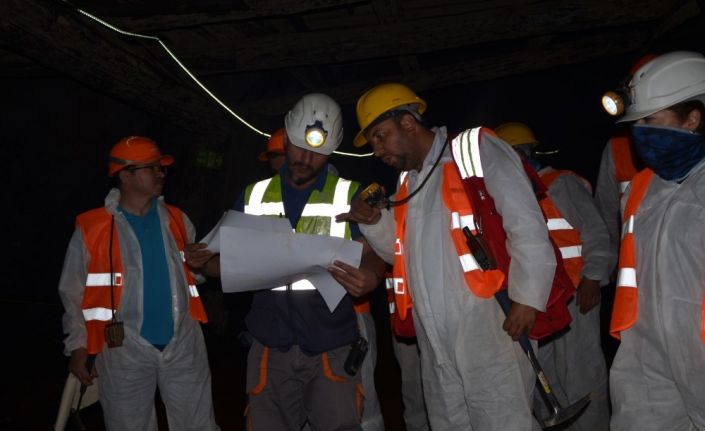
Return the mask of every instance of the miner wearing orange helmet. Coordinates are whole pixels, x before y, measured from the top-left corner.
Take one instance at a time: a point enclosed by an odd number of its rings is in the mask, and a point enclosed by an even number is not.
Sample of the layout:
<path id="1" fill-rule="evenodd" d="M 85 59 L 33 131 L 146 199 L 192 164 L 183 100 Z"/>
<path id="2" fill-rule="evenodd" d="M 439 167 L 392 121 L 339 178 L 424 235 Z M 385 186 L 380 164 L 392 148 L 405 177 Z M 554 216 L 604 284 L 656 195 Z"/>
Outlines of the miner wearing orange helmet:
<path id="1" fill-rule="evenodd" d="M 170 429 L 217 430 L 212 404 L 210 374 L 200 323 L 208 320 L 196 286 L 197 278 L 187 267 L 182 256 L 185 244 L 194 241 L 195 230 L 187 216 L 178 208 L 165 203 L 162 194 L 167 167 L 174 163 L 174 157 L 162 154 L 153 139 L 137 136 L 120 139 L 110 150 L 107 174 L 114 179 L 116 186 L 107 195 L 104 206 L 80 214 L 76 219 L 76 228 L 69 244 L 59 285 L 59 292 L 64 308 L 65 353 L 70 356 L 70 371 L 86 386 L 100 375 L 100 399 L 107 430 L 156 429 L 154 398 L 157 387 L 165 404 Z"/>
<path id="2" fill-rule="evenodd" d="M 264 151 L 258 156 L 258 160 L 262 162 L 268 162 L 273 171 L 278 171 L 284 162 L 284 158 L 286 137 L 286 132 L 284 128 L 280 128 L 273 133 L 268 140 L 265 151 Z"/>

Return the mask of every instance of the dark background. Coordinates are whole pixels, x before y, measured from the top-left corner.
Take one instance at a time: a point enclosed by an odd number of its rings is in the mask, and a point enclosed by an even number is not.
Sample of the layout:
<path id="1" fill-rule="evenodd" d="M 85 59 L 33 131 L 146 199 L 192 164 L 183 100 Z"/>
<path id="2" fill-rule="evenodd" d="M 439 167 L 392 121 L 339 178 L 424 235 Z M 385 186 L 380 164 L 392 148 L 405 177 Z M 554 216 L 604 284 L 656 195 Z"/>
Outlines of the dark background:
<path id="1" fill-rule="evenodd" d="M 165 194 L 167 201 L 180 206 L 189 214 L 201 235 L 207 233 L 225 209 L 229 207 L 246 184 L 268 176 L 268 167 L 255 159 L 266 143 L 265 139 L 234 121 L 228 139 L 208 145 L 210 153 L 194 150 L 192 143 L 204 140 L 203 136 L 163 117 L 156 117 L 135 105 L 126 103 L 48 68 L 42 75 L 4 77 L 0 82 L 0 123 L 2 134 L 2 165 L 0 179 L 5 191 L 3 211 L 7 233 L 3 267 L 7 278 L 0 292 L 0 319 L 8 339 L 3 346 L 4 381 L 0 386 L 0 430 L 32 430 L 49 429 L 54 420 L 66 374 L 67 360 L 62 354 L 61 308 L 56 289 L 66 246 L 73 229 L 75 215 L 102 204 L 109 187 L 106 156 L 110 146 L 123 136 L 142 135 L 155 139 L 165 153 L 173 154 L 178 162 L 170 169 Z M 647 49 L 627 55 L 612 56 L 510 77 L 437 89 L 418 94 L 428 102 L 427 118 L 432 125 L 446 125 L 453 132 L 480 125 L 492 127 L 507 121 L 522 121 L 531 126 L 543 145 L 561 150 L 550 162 L 556 167 L 575 170 L 594 184 L 602 148 L 615 129 L 614 120 L 603 112 L 598 101 L 604 91 L 617 85 L 633 61 Z M 205 326 L 213 374 L 216 414 L 223 430 L 241 429 L 244 399 L 241 375 L 245 364 L 228 322 L 217 283 L 211 282 L 202 289 L 213 322 Z M 382 289 L 374 296 L 380 343 L 379 391 L 389 429 L 401 429 L 397 369 L 390 350 Z M 343 176 L 366 184 L 374 180 L 392 186 L 396 174 L 373 158 L 355 158 L 333 155 L 330 160 Z M 705 32 L 700 21 L 675 28 L 646 48 L 654 53 L 682 49 L 705 51 Z M 360 152 L 350 144 L 357 129 L 352 103 L 343 104 L 346 136 L 340 150 Z M 214 75 L 204 81 L 227 98 L 230 76 Z M 258 126 L 269 132 L 283 125 L 283 113 L 258 118 Z M 100 429 L 100 413 L 95 406 L 85 414 Z"/>

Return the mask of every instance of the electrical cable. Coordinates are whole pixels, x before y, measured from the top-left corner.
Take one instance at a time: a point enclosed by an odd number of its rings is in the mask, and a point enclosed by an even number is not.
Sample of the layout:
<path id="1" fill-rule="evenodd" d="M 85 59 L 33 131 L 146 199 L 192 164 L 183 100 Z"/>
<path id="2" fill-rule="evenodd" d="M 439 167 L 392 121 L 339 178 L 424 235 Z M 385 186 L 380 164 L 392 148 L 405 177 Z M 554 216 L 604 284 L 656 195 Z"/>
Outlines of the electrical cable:
<path id="1" fill-rule="evenodd" d="M 211 98 L 231 115 L 247 127 L 256 133 L 268 138 L 272 135 L 262 131 L 251 124 L 235 112 L 221 100 L 200 81 L 158 37 L 125 31 L 90 13 L 74 5 L 69 0 L 60 0 L 68 5 L 77 12 L 89 18 L 111 30 L 126 36 L 149 40 L 156 41 L 173 60 L 192 80 L 199 87 Z M 360 154 L 334 151 L 335 154 L 353 157 L 368 157 L 373 155 L 373 153 Z"/>

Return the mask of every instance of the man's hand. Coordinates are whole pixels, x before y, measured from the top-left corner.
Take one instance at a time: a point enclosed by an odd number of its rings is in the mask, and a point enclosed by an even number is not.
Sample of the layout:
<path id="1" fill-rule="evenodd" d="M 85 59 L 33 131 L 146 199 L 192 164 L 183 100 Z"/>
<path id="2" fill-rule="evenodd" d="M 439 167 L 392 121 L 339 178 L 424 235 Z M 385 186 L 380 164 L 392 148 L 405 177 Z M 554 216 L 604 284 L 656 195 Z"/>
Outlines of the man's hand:
<path id="1" fill-rule="evenodd" d="M 583 277 L 577 289 L 576 296 L 577 305 L 579 306 L 579 310 L 581 314 L 586 314 L 601 302 L 601 290 L 599 281 L 587 279 L 588 278 Z"/>
<path id="2" fill-rule="evenodd" d="M 90 371 L 86 369 L 86 364 L 88 356 L 86 348 L 80 348 L 72 351 L 71 354 L 69 365 L 70 372 L 75 375 L 82 384 L 87 385 L 91 385 L 94 377 L 97 377 L 94 366 Z"/>
<path id="3" fill-rule="evenodd" d="M 512 305 L 503 325 L 503 328 L 514 341 L 517 341 L 521 335 L 530 333 L 535 323 L 537 310 L 530 306 L 514 302 Z"/>
<path id="4" fill-rule="evenodd" d="M 198 271 L 202 269 L 205 265 L 214 255 L 214 253 L 206 249 L 207 245 L 204 243 L 191 243 L 185 245 L 184 252 L 186 262 L 192 270 Z"/>
<path id="5" fill-rule="evenodd" d="M 372 225 L 377 223 L 381 217 L 381 209 L 370 206 L 370 205 L 357 196 L 352 200 L 350 211 L 347 213 L 343 213 L 336 216 L 336 222 L 340 222 L 349 221 Z"/>
<path id="6" fill-rule="evenodd" d="M 381 280 L 373 270 L 362 268 L 358 268 L 337 260 L 328 269 L 334 279 L 340 283 L 350 295 L 356 298 L 363 296 L 376 288 Z"/>

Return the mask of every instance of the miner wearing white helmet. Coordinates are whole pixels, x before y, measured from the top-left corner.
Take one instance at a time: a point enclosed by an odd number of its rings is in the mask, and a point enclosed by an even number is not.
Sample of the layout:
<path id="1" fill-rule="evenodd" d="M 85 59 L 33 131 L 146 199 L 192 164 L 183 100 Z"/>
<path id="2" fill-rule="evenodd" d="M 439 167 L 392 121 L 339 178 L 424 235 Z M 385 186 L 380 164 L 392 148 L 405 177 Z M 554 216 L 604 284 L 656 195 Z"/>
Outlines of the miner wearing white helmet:
<path id="1" fill-rule="evenodd" d="M 655 58 L 636 71 L 629 85 L 630 98 L 626 113 L 619 121 L 634 121 L 632 132 L 635 149 L 647 167 L 633 178 L 622 201 L 624 226 L 622 234 L 616 295 L 610 330 L 621 342 L 610 372 L 610 379 L 613 413 L 611 425 L 613 431 L 687 430 L 705 429 L 705 309 L 705 232 L 702 228 L 705 221 L 705 58 L 697 52 L 670 52 Z"/>
<path id="2" fill-rule="evenodd" d="M 379 285 L 384 276 L 385 265 L 368 246 L 355 223 L 335 222 L 335 215 L 348 210 L 351 200 L 358 193 L 359 183 L 340 178 L 327 169 L 328 156 L 339 146 L 343 138 L 342 115 L 339 105 L 329 96 L 322 94 L 308 94 L 300 99 L 285 117 L 285 163 L 274 177 L 249 185 L 234 205 L 234 209 L 257 215 L 287 218 L 297 233 L 334 236 L 360 241 L 363 245 L 362 262 L 359 269 L 336 260 L 330 270 L 333 276 L 349 292 L 332 313 L 313 284 L 305 279 L 286 286 L 274 286 L 269 290 L 256 291 L 246 323 L 254 341 L 248 355 L 247 388 L 249 403 L 247 414 L 248 425 L 255 430 L 299 430 L 307 423 L 315 430 L 342 429 L 362 429 L 361 421 L 368 418 L 371 423 L 365 429 L 384 429 L 376 398 L 373 380 L 374 358 L 370 351 L 358 371 L 351 376 L 343 366 L 351 351 L 352 345 L 362 337 L 373 347 L 376 343 L 373 322 L 364 296 Z M 186 258 L 190 265 L 211 276 L 220 275 L 220 261 L 202 245 L 191 245 Z"/>

